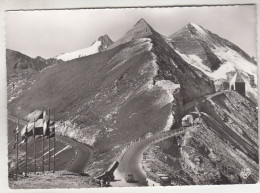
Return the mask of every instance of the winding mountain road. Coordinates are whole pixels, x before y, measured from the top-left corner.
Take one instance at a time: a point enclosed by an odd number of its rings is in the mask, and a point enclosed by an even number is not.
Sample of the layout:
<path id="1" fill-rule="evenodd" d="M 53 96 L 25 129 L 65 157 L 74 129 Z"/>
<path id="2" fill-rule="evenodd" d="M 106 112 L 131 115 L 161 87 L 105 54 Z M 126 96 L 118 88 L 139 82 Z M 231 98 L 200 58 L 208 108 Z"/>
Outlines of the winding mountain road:
<path id="1" fill-rule="evenodd" d="M 84 171 L 84 170 L 93 156 L 94 154 L 92 149 L 86 145 L 75 141 L 75 140 L 59 135 L 56 135 L 56 139 L 73 147 L 76 151 L 76 157 L 66 169 L 67 170 L 71 172 L 78 173 L 83 173 Z"/>
<path id="2" fill-rule="evenodd" d="M 138 186 L 147 186 L 146 179 L 146 175 L 144 171 L 141 166 L 143 153 L 144 153 L 151 144 L 171 137 L 179 135 L 184 132 L 188 128 L 180 128 L 172 130 L 165 132 L 159 133 L 149 138 L 143 139 L 130 145 L 130 147 L 122 154 L 120 159 L 119 162 L 119 166 L 115 172 L 115 181 L 110 184 L 115 187 Z M 184 114 L 186 114 L 192 110 L 196 105 L 196 104 L 201 102 L 204 100 L 210 99 L 218 95 L 223 94 L 223 92 L 217 92 L 215 93 L 209 94 L 196 99 L 184 105 Z M 133 174 L 135 178 L 136 182 L 134 183 L 127 183 L 124 178 L 126 174 Z"/>
<path id="3" fill-rule="evenodd" d="M 116 181 L 111 183 L 112 186 L 118 186 L 116 187 L 125 186 L 146 186 L 146 175 L 141 166 L 142 158 L 143 154 L 149 146 L 153 143 L 175 136 L 179 135 L 184 132 L 185 132 L 186 128 L 179 128 L 177 129 L 159 133 L 153 136 L 139 141 L 131 144 L 129 148 L 121 155 L 119 162 L 120 163 L 118 168 L 115 172 L 116 177 Z M 73 147 L 76 151 L 76 156 L 75 158 L 66 169 L 69 171 L 77 173 L 82 173 L 92 157 L 93 157 L 93 150 L 89 147 L 74 140 L 64 137 L 65 136 L 56 135 L 56 139 Z M 186 113 L 190 111 L 195 106 L 197 102 L 201 102 L 202 100 L 209 99 L 215 96 L 222 94 L 224 92 L 216 92 L 218 93 L 209 94 L 201 97 L 189 103 L 184 106 L 184 112 Z M 128 174 L 134 174 L 136 181 L 135 183 L 126 183 L 123 175 Z M 10 115 L 8 115 L 8 120 L 15 121 L 18 119 Z M 19 119 L 21 125 L 26 125 L 28 121 L 26 121 Z"/>
<path id="4" fill-rule="evenodd" d="M 76 156 L 73 160 L 67 167 L 66 170 L 76 173 L 83 173 L 85 168 L 93 156 L 93 151 L 90 147 L 86 145 L 75 141 L 75 140 L 59 135 L 56 134 L 56 139 L 72 147 L 76 152 Z M 9 115 L 8 116 L 8 120 L 16 122 L 17 118 L 13 116 Z M 27 121 L 20 119 L 19 118 L 19 123 L 22 125 L 27 125 L 28 123 Z"/>
<path id="5" fill-rule="evenodd" d="M 179 135 L 183 133 L 184 133 L 187 128 L 179 128 L 177 129 L 168 131 L 160 133 L 148 138 L 144 139 L 141 140 L 132 144 L 121 156 L 119 163 L 118 171 L 115 172 L 115 181 L 110 183 L 112 184 L 111 185 L 116 187 L 137 186 L 146 186 L 146 175 L 141 165 L 142 161 L 142 158 L 143 154 L 152 143 L 155 143 L 168 138 Z M 133 183 L 127 183 L 123 177 L 127 174 L 134 174 L 134 177 L 136 181 Z"/>

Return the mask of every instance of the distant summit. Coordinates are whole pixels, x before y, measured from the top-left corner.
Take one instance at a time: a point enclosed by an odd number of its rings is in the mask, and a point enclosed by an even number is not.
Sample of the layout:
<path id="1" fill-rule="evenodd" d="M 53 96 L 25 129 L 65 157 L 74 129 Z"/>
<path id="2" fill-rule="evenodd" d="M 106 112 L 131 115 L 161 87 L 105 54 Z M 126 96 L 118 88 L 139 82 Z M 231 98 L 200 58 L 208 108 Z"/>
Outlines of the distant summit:
<path id="1" fill-rule="evenodd" d="M 110 48 L 108 49 L 113 48 L 121 44 L 123 44 L 131 41 L 134 40 L 141 38 L 146 37 L 153 35 L 158 34 L 146 21 L 142 18 L 133 26 L 131 30 L 130 30 L 126 33 L 118 40 L 109 47 Z"/>
<path id="2" fill-rule="evenodd" d="M 59 59 L 60 59 L 64 61 L 67 61 L 78 58 L 83 57 L 105 51 L 113 42 L 108 35 L 105 34 L 104 36 L 100 36 L 92 45 L 86 48 L 81 49 L 76 51 L 71 52 L 62 54 L 54 58 Z"/>
<path id="3" fill-rule="evenodd" d="M 6 49 L 6 58 L 7 72 L 7 76 L 10 76 L 14 74 L 18 74 L 23 73 L 26 71 L 38 72 L 45 68 L 56 64 L 62 62 L 52 58 L 48 59 L 45 59 L 39 56 L 32 58 L 20 52 L 14 50 L 8 49 Z"/>
<path id="4" fill-rule="evenodd" d="M 189 55 L 194 54 L 198 56 L 202 61 L 204 65 L 208 67 L 211 71 L 213 71 L 219 68 L 221 63 L 222 63 L 220 59 L 212 52 L 211 48 L 215 48 L 214 43 L 215 42 L 210 35 L 205 29 L 198 25 L 196 24 L 190 23 L 169 37 L 172 39 L 172 45 L 175 49 L 181 53 L 184 53 Z"/>
<path id="5" fill-rule="evenodd" d="M 229 41 L 215 34 L 199 25 L 192 23 L 190 23 L 175 33 L 170 36 L 171 40 L 170 44 L 186 62 L 200 70 L 213 80 L 225 79 L 225 80 L 229 79 L 230 75 L 239 70 L 244 79 L 246 86 L 247 90 L 247 94 L 253 101 L 257 101 L 257 91 L 256 87 L 257 81 L 257 70 L 256 61 L 252 58 L 245 52 L 237 46 Z"/>
<path id="6" fill-rule="evenodd" d="M 200 58 L 202 58 L 204 63 L 213 71 L 217 69 L 220 65 L 222 63 L 218 57 L 213 56 L 212 51 L 219 48 L 223 47 L 231 49 L 238 53 L 244 58 L 250 62 L 256 64 L 256 61 L 241 49 L 237 46 L 229 41 L 217 35 L 197 24 L 191 23 L 189 23 L 184 27 L 170 36 L 172 40 L 172 44 L 178 51 L 183 52 L 194 53 L 195 50 L 192 48 L 196 48 L 196 52 L 204 56 Z M 207 61 L 211 59 L 211 62 Z"/>
<path id="7" fill-rule="evenodd" d="M 99 51 L 100 52 L 105 51 L 108 47 L 109 46 L 114 43 L 106 33 L 104 36 L 100 36 L 98 39 L 98 41 L 101 41 L 101 44 L 98 49 Z"/>

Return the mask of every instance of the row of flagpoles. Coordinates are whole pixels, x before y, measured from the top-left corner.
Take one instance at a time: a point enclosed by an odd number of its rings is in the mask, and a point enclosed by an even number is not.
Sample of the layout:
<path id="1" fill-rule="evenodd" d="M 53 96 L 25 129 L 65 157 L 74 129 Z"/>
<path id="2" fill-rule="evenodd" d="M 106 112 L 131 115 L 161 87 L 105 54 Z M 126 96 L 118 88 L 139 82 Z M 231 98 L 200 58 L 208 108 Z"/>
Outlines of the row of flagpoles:
<path id="1" fill-rule="evenodd" d="M 50 149 L 50 139 L 53 138 L 53 172 L 55 172 L 55 124 L 54 120 L 50 120 L 50 110 L 48 110 L 48 115 L 46 111 L 40 111 L 37 116 L 21 129 L 21 133 L 22 140 L 19 146 L 19 140 L 18 141 L 19 136 L 19 119 L 17 119 L 17 127 L 15 131 L 16 132 L 15 137 L 16 159 L 16 179 L 17 179 L 19 167 L 19 147 L 21 145 L 25 143 L 25 176 L 27 176 L 27 142 L 30 137 L 33 137 L 34 145 L 34 172 L 35 174 L 37 170 L 36 165 L 36 136 L 42 136 L 42 172 L 44 172 L 44 137 L 47 136 L 48 140 L 48 145 L 49 149 L 48 152 L 49 156 L 48 169 L 50 171 L 51 160 Z"/>

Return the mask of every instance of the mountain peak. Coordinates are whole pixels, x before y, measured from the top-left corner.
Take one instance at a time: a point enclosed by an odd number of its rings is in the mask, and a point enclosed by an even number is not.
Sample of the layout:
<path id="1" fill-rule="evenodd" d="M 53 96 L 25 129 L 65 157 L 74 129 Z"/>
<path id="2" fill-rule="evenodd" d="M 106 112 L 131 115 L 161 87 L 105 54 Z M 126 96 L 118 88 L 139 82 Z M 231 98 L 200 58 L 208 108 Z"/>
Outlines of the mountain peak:
<path id="1" fill-rule="evenodd" d="M 124 36 L 117 41 L 108 48 L 113 48 L 121 44 L 123 44 L 129 42 L 133 40 L 150 36 L 155 34 L 156 33 L 154 29 L 142 18 L 128 31 L 128 32 L 124 34 Z"/>
<path id="2" fill-rule="evenodd" d="M 104 35 L 99 37 L 98 40 L 99 42 L 100 40 L 101 44 L 98 49 L 99 51 L 100 52 L 101 52 L 107 49 L 110 45 L 114 43 L 107 34 Z"/>
<path id="3" fill-rule="evenodd" d="M 71 60 L 74 59 L 91 55 L 101 52 L 105 51 L 110 45 L 114 43 L 106 33 L 105 35 L 101 36 L 95 41 L 91 44 L 91 46 L 78 50 L 67 53 L 64 53 L 57 56 L 54 58 L 59 59 L 65 61 Z"/>
<path id="4" fill-rule="evenodd" d="M 201 27 L 197 24 L 193 23 L 188 23 L 187 26 L 197 27 Z"/>
<path id="5" fill-rule="evenodd" d="M 142 18 L 134 25 L 140 24 L 144 24 L 149 25 L 146 21 L 146 20 Z"/>
<path id="6" fill-rule="evenodd" d="M 152 28 L 142 17 L 133 27 L 132 29 L 139 28 L 140 28 L 146 31 L 152 32 L 153 29 Z"/>
<path id="7" fill-rule="evenodd" d="M 207 30 L 204 29 L 204 28 L 197 24 L 193 23 L 189 23 L 186 27 L 190 30 L 192 30 L 192 28 L 194 33 L 194 29 L 198 34 L 199 33 L 202 35 L 206 35 L 207 34 Z"/>
<path id="8" fill-rule="evenodd" d="M 110 37 L 106 34 L 104 35 L 99 37 L 98 39 L 99 41 L 103 40 L 107 40 L 112 41 Z"/>

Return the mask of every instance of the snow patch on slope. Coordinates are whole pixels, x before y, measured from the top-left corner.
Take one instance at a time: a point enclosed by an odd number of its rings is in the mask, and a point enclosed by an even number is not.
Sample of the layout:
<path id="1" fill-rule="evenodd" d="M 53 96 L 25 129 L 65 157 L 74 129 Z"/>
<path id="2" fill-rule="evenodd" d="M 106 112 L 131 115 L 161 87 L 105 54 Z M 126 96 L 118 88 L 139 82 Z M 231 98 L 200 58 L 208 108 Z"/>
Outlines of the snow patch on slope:
<path id="1" fill-rule="evenodd" d="M 216 47 L 215 51 L 214 49 L 213 51 L 216 56 L 222 60 L 225 61 L 223 65 L 220 67 L 225 66 L 226 66 L 226 70 L 223 73 L 227 74 L 225 73 L 232 71 L 231 69 L 233 68 L 233 71 L 237 69 L 241 72 L 243 73 L 243 75 L 247 78 L 243 78 L 245 82 L 246 86 L 246 92 L 251 94 L 257 102 L 258 94 L 258 90 L 256 86 L 255 88 L 250 85 L 250 80 L 249 75 L 253 75 L 255 85 L 257 85 L 257 66 L 254 64 L 248 61 L 244 58 L 238 53 L 231 49 L 226 47 Z M 217 70 L 221 70 L 221 68 Z"/>
<path id="2" fill-rule="evenodd" d="M 230 72 L 235 70 L 235 67 L 232 65 L 230 65 L 227 63 L 222 64 L 219 68 L 219 69 L 213 72 L 207 66 L 202 63 L 202 59 L 195 55 L 189 55 L 183 54 L 176 50 L 177 53 L 189 64 L 203 72 L 205 74 L 213 80 L 222 79 L 220 78 L 227 79 L 227 77 L 226 73 Z"/>
<path id="3" fill-rule="evenodd" d="M 197 68 L 203 72 L 207 75 L 210 75 L 211 73 L 211 72 L 210 68 L 209 68 L 202 63 L 202 59 L 199 57 L 195 55 L 188 55 L 180 53 L 178 50 L 175 50 L 187 63 L 195 67 L 196 68 Z"/>
<path id="4" fill-rule="evenodd" d="M 173 94 L 176 89 L 180 88 L 180 84 L 176 84 L 168 80 L 159 80 L 161 81 L 157 81 L 155 85 L 160 87 L 164 90 L 165 90 L 168 96 L 164 102 L 168 102 L 169 103 L 173 101 L 174 99 Z"/>
<path id="5" fill-rule="evenodd" d="M 227 73 L 235 70 L 238 69 L 254 76 L 254 77 L 257 84 L 257 67 L 253 64 L 249 62 L 234 51 L 229 49 L 223 50 L 223 48 L 217 48 L 214 53 L 215 54 L 222 60 L 225 61 L 218 69 L 213 72 L 206 66 L 202 63 L 202 59 L 195 55 L 189 55 L 183 54 L 176 50 L 175 51 L 189 64 L 200 70 L 212 79 L 215 80 L 223 78 L 223 79 L 227 79 Z"/>
<path id="6" fill-rule="evenodd" d="M 73 52 L 67 53 L 62 54 L 54 58 L 59 59 L 60 59 L 64 61 L 68 61 L 73 59 L 86 56 L 95 54 L 99 52 L 99 50 L 98 50 L 101 45 L 101 41 L 95 41 L 90 47 L 79 50 Z"/>
<path id="7" fill-rule="evenodd" d="M 247 92 L 253 95 L 253 96 L 257 101 L 257 92 L 258 94 L 257 88 L 258 87 L 254 88 L 250 85 L 250 80 L 249 75 L 253 75 L 254 77 L 254 82 L 257 86 L 257 67 L 256 65 L 251 63 L 245 59 L 238 53 L 231 49 L 226 47 L 219 47 L 215 46 L 216 49 L 211 49 L 214 53 L 219 59 L 223 61 L 223 64 L 216 70 L 212 72 L 207 66 L 203 64 L 202 59 L 195 55 L 189 55 L 183 54 L 176 50 L 175 51 L 189 64 L 203 72 L 205 74 L 214 81 L 219 79 L 223 79 L 228 80 L 227 73 L 232 72 L 236 72 L 234 71 L 238 70 L 243 73 L 244 76 L 247 76 L 244 79 L 246 86 L 246 92 Z"/>
<path id="8" fill-rule="evenodd" d="M 172 113 L 170 113 L 170 115 L 168 117 L 166 124 L 164 128 L 164 131 L 166 131 L 170 130 L 174 122 L 174 117 Z"/>
<path id="9" fill-rule="evenodd" d="M 190 23 L 200 34 L 206 37 L 207 36 L 209 35 L 198 25 L 193 23 Z"/>
<path id="10" fill-rule="evenodd" d="M 215 47 L 217 48 L 212 50 L 217 57 L 225 61 L 224 65 L 225 64 L 227 64 L 231 66 L 249 74 L 253 75 L 256 82 L 257 82 L 257 66 L 254 64 L 253 64 L 242 57 L 240 54 L 229 48 L 223 47 Z"/>
<path id="11" fill-rule="evenodd" d="M 199 32 L 200 36 L 204 37 L 207 41 L 212 42 L 212 40 L 208 33 L 201 27 L 198 25 L 193 23 L 189 23 Z"/>

